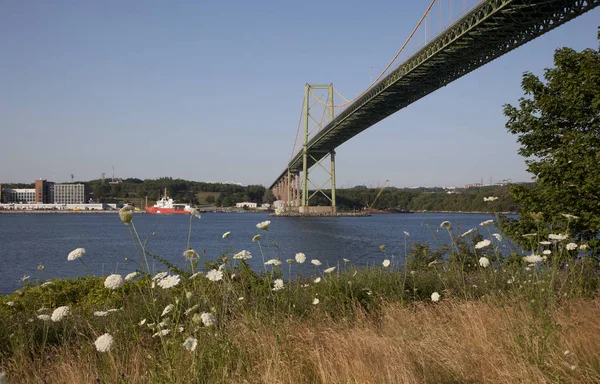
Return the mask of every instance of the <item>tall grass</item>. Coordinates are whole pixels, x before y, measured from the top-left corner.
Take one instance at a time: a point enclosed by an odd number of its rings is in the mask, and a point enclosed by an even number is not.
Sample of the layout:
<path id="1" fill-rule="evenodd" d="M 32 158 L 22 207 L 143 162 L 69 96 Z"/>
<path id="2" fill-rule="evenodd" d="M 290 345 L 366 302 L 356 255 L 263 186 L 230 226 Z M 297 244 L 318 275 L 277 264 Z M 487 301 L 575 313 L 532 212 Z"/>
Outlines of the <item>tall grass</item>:
<path id="1" fill-rule="evenodd" d="M 539 245 L 539 239 L 532 239 L 532 252 L 550 251 L 545 260 L 534 262 L 514 253 L 501 252 L 504 240 L 488 231 L 488 245 L 480 234 L 460 235 L 447 226 L 452 246 L 433 250 L 422 244 L 413 244 L 402 262 L 358 268 L 347 262 L 326 274 L 324 266 L 300 265 L 314 273 L 277 284 L 291 260 L 265 265 L 263 270 L 255 273 L 244 260 L 249 255 L 228 247 L 219 260 L 200 265 L 200 254 L 186 251 L 190 269 L 182 270 L 163 259 L 163 270 L 171 276 L 149 274 L 146 257 L 159 257 L 148 254 L 139 236 L 131 237 L 141 251 L 140 277 L 107 289 L 104 279 L 91 276 L 70 280 L 53 279 L 51 285 L 32 285 L 0 299 L 0 367 L 10 383 L 80 383 L 87 382 L 160 383 L 269 382 L 307 383 L 574 382 L 600 382 L 600 362 L 596 352 L 600 346 L 600 302 L 596 297 L 598 264 L 566 244 L 568 240 Z M 269 224 L 257 224 L 267 240 L 258 257 L 276 257 L 278 251 L 268 240 Z M 58 322 L 39 319 L 59 306 L 70 306 L 70 314 Z M 115 339 L 107 352 L 99 352 L 94 343 L 105 332 Z M 184 341 L 197 341 L 196 348 L 185 348 Z M 432 293 L 439 293 L 440 301 L 432 301 Z M 382 246 L 382 261 L 388 257 Z"/>

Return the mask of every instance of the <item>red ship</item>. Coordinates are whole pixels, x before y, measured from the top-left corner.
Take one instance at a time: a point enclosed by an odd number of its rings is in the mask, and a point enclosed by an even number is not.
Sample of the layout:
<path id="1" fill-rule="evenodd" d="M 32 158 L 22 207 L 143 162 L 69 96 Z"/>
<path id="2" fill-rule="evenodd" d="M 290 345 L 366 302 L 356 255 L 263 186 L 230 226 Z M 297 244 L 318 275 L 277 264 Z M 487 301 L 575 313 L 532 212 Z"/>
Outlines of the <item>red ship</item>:
<path id="1" fill-rule="evenodd" d="M 190 214 L 191 206 L 187 204 L 178 204 L 174 203 L 173 199 L 167 197 L 166 187 L 164 191 L 164 196 L 159 200 L 158 200 L 154 206 L 146 206 L 145 209 L 147 213 L 154 214 Z"/>

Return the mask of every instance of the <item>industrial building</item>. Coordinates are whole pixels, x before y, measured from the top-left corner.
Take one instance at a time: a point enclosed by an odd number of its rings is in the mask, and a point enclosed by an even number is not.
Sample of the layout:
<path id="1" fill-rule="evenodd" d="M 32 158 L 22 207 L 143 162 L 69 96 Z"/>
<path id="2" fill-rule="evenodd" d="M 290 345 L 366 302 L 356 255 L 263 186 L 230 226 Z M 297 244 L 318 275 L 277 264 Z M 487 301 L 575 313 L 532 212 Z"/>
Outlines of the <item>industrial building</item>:
<path id="1" fill-rule="evenodd" d="M 41 179 L 35 181 L 35 188 L 19 189 L 2 189 L 0 184 L 0 202 L 4 203 L 35 204 L 84 204 L 88 199 L 88 194 L 84 184 L 58 184 Z"/>

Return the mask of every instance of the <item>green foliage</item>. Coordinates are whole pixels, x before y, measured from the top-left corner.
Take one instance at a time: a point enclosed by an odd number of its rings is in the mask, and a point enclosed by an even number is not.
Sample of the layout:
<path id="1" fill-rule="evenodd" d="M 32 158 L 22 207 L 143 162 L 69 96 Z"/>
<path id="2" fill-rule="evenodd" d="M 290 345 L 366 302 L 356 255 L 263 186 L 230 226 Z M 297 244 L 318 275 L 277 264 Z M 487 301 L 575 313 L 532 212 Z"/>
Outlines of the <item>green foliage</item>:
<path id="1" fill-rule="evenodd" d="M 519 236 L 525 233 L 567 233 L 578 241 L 587 241 L 597 252 L 600 248 L 597 239 L 600 226 L 600 200 L 599 196 L 600 174 L 599 170 L 600 162 L 600 50 L 586 49 L 580 53 L 568 48 L 562 48 L 555 51 L 553 68 L 547 68 L 544 73 L 544 82 L 532 73 L 523 74 L 522 87 L 526 97 L 519 99 L 519 106 L 505 105 L 504 112 L 508 119 L 506 126 L 509 132 L 516 135 L 521 146 L 519 153 L 525 157 L 529 172 L 535 175 L 536 183 L 531 186 L 513 186 L 510 191 L 521 208 L 521 215 L 518 220 L 504 218 L 502 222 L 503 230 L 522 244 L 526 242 Z M 563 214 L 576 215 L 578 219 L 567 218 Z"/>

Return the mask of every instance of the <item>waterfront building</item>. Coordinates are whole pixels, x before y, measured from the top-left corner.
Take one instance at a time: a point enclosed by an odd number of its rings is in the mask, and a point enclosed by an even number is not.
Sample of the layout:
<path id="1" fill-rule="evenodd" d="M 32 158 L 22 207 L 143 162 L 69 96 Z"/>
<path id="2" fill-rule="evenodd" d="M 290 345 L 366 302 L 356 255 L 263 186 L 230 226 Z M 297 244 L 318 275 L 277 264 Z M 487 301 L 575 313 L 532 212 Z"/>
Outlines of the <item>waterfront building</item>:
<path id="1" fill-rule="evenodd" d="M 85 195 L 85 188 L 83 184 L 53 184 L 53 195 L 55 204 L 82 204 L 86 202 Z"/>
<path id="2" fill-rule="evenodd" d="M 257 208 L 257 203 L 249 202 L 243 202 L 239 203 L 236 203 L 236 207 L 239 208 L 244 208 L 242 207 L 251 208 Z"/>
<path id="3" fill-rule="evenodd" d="M 35 203 L 35 189 L 2 189 L 1 196 L 1 201 L 8 203 Z"/>

